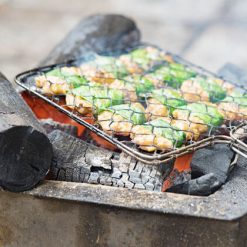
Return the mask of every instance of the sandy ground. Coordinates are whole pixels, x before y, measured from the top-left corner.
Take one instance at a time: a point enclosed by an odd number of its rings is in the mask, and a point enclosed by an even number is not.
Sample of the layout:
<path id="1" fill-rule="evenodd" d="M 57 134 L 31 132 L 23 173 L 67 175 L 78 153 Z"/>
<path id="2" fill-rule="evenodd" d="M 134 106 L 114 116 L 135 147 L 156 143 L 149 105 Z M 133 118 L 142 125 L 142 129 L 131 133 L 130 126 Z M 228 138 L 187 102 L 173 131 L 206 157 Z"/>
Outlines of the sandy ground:
<path id="1" fill-rule="evenodd" d="M 247 0 L 140 0 L 69 0 L 0 0 L 0 70 L 3 72 L 11 79 L 19 72 L 34 67 L 52 48 L 81 18 L 97 13 L 117 13 L 129 16 L 136 21 L 142 33 L 143 40 L 156 44 L 167 50 L 180 54 L 186 58 L 215 72 L 219 68 L 226 62 L 230 61 L 247 68 Z"/>

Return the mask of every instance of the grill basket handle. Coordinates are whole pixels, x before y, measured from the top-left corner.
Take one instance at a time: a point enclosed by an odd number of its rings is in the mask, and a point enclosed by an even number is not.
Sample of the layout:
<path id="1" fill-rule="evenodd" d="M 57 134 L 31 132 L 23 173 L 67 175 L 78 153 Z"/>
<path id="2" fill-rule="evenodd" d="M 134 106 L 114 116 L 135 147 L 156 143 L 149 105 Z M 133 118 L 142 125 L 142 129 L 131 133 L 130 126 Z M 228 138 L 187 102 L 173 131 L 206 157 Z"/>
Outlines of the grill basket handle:
<path id="1" fill-rule="evenodd" d="M 247 121 L 243 121 L 241 124 L 233 128 L 230 132 L 230 136 L 232 140 L 231 145 L 232 150 L 238 154 L 244 157 L 245 158 L 247 158 L 247 144 L 243 141 L 247 139 Z"/>

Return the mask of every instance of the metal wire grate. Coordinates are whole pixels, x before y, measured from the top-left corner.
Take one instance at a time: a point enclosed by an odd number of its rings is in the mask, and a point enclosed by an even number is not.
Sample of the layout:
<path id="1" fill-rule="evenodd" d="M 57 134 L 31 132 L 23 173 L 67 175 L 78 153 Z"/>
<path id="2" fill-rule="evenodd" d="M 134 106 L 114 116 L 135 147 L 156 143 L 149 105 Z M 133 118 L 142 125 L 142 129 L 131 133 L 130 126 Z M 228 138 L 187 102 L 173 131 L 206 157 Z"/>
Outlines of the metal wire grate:
<path id="1" fill-rule="evenodd" d="M 81 59 L 35 69 L 16 75 L 16 83 L 48 102 L 84 126 L 112 143 L 125 152 L 148 164 L 159 164 L 203 147 L 217 143 L 230 143 L 235 151 L 244 155 L 247 147 L 241 140 L 244 133 L 239 130 L 247 119 L 247 96 L 246 89 L 224 79 L 200 67 L 194 65 L 173 54 L 164 52 L 156 47 L 143 45 L 131 49 L 123 53 L 102 55 L 92 54 Z"/>

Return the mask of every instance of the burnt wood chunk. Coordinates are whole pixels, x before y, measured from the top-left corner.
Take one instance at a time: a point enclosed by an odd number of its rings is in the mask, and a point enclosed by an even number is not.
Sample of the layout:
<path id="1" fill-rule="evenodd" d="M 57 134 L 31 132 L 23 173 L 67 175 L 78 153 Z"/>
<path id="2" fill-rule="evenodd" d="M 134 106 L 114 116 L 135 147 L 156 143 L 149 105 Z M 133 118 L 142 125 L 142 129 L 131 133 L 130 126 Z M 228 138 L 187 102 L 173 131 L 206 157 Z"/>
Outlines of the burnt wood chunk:
<path id="1" fill-rule="evenodd" d="M 38 182 L 44 178 L 48 171 L 52 160 L 52 146 L 49 140 L 44 133 L 44 131 L 40 124 L 26 104 L 17 93 L 8 80 L 0 73 L 0 154 L 0 186 L 11 191 L 24 191 L 33 188 Z"/>
<path id="2" fill-rule="evenodd" d="M 46 133 L 50 133 L 55 130 L 60 130 L 66 133 L 76 137 L 77 136 L 78 128 L 75 126 L 69 124 L 65 124 L 58 122 L 54 121 L 51 119 L 41 119 L 40 122 L 43 128 L 45 129 Z"/>
<path id="3" fill-rule="evenodd" d="M 96 53 L 118 51 L 129 47 L 138 44 L 140 41 L 140 33 L 135 24 L 132 20 L 120 15 L 95 15 L 82 20 L 51 52 L 48 56 L 41 64 L 47 64 L 63 62 L 72 59 L 80 58 L 84 55 L 89 52 L 98 52 Z"/>
<path id="4" fill-rule="evenodd" d="M 48 136 L 53 146 L 54 152 L 53 167 L 55 162 L 55 166 L 59 169 L 68 167 L 69 169 L 78 168 L 89 174 L 93 167 L 99 167 L 99 168 L 111 170 L 111 164 L 110 160 L 113 154 L 113 152 L 91 145 L 79 139 L 65 133 L 59 130 L 54 130 L 56 131 L 51 132 Z"/>
<path id="5" fill-rule="evenodd" d="M 51 142 L 53 146 L 54 154 L 52 165 L 50 171 L 49 178 L 57 180 L 69 181 L 82 182 L 87 182 L 91 173 L 96 168 L 100 170 L 106 169 L 110 174 L 112 168 L 111 167 L 111 157 L 113 156 L 113 152 L 100 148 L 96 147 L 85 142 L 79 139 L 65 133 L 59 130 L 55 130 L 48 135 Z"/>
<path id="6" fill-rule="evenodd" d="M 69 135 L 59 130 L 55 130 L 49 134 L 49 137 L 54 149 L 54 156 L 49 175 L 49 179 L 76 182 L 86 182 L 94 184 L 110 185 L 110 186 L 141 189 L 156 191 L 160 191 L 165 177 L 167 177 L 173 167 L 171 163 L 169 164 L 157 166 L 146 165 L 138 161 L 123 153 L 119 154 L 87 143 L 79 139 Z"/>

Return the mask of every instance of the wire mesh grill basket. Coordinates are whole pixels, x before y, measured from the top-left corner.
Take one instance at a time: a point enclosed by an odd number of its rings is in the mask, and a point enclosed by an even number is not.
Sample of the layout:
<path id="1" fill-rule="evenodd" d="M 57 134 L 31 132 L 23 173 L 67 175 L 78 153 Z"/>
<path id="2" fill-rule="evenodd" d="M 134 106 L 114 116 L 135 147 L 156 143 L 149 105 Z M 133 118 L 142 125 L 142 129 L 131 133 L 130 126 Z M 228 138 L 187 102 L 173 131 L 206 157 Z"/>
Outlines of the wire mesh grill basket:
<path id="1" fill-rule="evenodd" d="M 17 84 L 54 106 L 73 119 L 113 144 L 121 150 L 147 164 L 160 164 L 185 154 L 216 143 L 227 143 L 231 145 L 232 149 L 246 157 L 247 145 L 242 141 L 245 136 L 245 122 L 247 118 L 247 93 L 244 87 L 228 81 L 200 67 L 190 63 L 178 56 L 170 53 L 166 53 L 157 47 L 148 45 L 141 45 L 120 53 L 110 54 L 91 54 L 80 59 L 34 69 L 15 76 Z"/>

